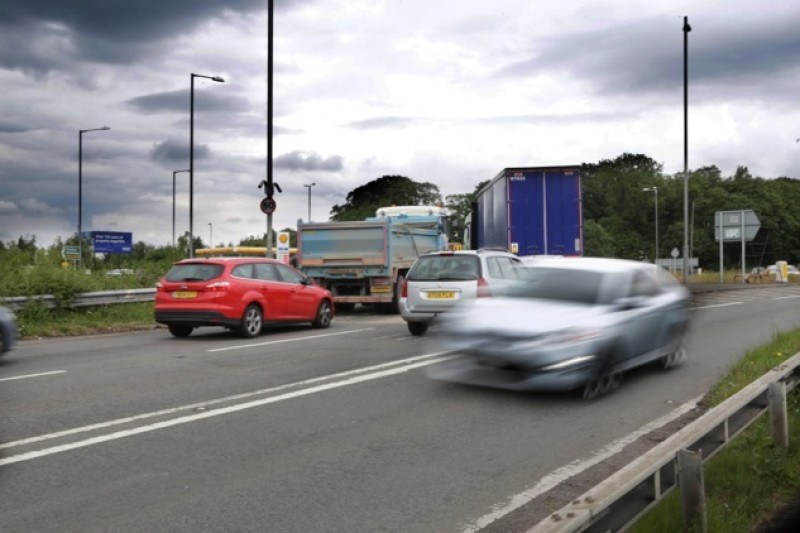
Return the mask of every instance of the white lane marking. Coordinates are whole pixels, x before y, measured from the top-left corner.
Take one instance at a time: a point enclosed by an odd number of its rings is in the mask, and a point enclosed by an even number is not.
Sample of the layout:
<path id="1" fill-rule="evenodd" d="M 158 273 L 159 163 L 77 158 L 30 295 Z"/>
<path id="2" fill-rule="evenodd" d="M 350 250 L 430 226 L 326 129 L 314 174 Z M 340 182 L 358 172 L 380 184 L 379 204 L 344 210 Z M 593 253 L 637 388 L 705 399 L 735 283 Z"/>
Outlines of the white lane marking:
<path id="1" fill-rule="evenodd" d="M 321 338 L 336 336 L 373 330 L 374 328 L 362 328 L 364 329 L 351 330 L 340 332 L 330 333 L 287 339 L 269 341 L 220 348 L 205 350 L 208 352 L 218 352 L 227 351 L 278 344 Z"/>
<path id="2" fill-rule="evenodd" d="M 0 378 L 0 382 L 5 381 L 18 380 L 22 379 L 26 379 L 44 376 L 66 373 L 66 370 L 58 370 L 56 371 L 52 371 L 40 373 L 24 375 L 10 377 L 4 378 Z"/>
<path id="3" fill-rule="evenodd" d="M 778 300 L 793 299 L 800 298 L 800 295 L 795 295 L 793 296 L 776 297 L 773 299 Z"/>
<path id="4" fill-rule="evenodd" d="M 155 417 L 168 415 L 226 402 L 240 400 L 256 396 L 273 393 L 293 387 L 308 385 L 322 381 L 336 379 L 354 375 L 377 371 L 389 367 L 414 363 L 448 354 L 448 352 L 437 352 L 352 370 L 309 379 L 260 390 L 181 406 L 137 415 L 108 421 L 38 436 L 0 444 L 0 449 L 10 448 L 105 428 L 117 425 L 129 423 Z M 431 362 L 439 362 L 439 358 Z"/>
<path id="5" fill-rule="evenodd" d="M 659 418 L 623 437 L 612 442 L 599 450 L 587 459 L 574 461 L 557 469 L 539 480 L 532 488 L 511 497 L 507 503 L 480 518 L 472 524 L 464 526 L 463 533 L 474 533 L 531 501 L 562 483 L 610 457 L 619 453 L 627 446 L 650 432 L 663 426 L 695 408 L 703 396 L 698 396 Z"/>
<path id="6" fill-rule="evenodd" d="M 745 302 L 738 301 L 736 302 L 731 302 L 727 303 L 710 305 L 704 306 L 692 307 L 692 309 L 706 309 L 724 307 L 742 304 Z"/>

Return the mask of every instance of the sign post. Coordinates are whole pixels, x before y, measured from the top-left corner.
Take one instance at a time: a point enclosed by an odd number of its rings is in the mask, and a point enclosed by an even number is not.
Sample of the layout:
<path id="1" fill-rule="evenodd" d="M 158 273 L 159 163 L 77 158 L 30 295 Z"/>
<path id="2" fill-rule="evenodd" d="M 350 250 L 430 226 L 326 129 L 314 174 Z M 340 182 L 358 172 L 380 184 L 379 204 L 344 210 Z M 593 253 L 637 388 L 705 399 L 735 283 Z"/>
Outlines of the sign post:
<path id="1" fill-rule="evenodd" d="M 715 212 L 715 240 L 719 241 L 720 271 L 720 283 L 723 283 L 723 243 L 741 241 L 741 254 L 742 274 L 743 282 L 746 276 L 746 267 L 745 242 L 753 241 L 760 227 L 760 221 L 753 210 L 738 210 L 736 211 L 719 211 Z"/>

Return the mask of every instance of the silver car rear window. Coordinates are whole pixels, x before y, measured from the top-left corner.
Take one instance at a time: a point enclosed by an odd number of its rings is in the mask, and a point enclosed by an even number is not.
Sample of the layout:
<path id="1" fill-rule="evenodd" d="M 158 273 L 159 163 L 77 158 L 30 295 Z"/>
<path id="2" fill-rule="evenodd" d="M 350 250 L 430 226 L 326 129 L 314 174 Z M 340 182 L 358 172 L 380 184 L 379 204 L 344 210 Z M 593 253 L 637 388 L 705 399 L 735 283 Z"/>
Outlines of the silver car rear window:
<path id="1" fill-rule="evenodd" d="M 420 257 L 406 276 L 409 281 L 464 281 L 477 280 L 481 276 L 479 259 L 472 255 L 435 255 Z"/>

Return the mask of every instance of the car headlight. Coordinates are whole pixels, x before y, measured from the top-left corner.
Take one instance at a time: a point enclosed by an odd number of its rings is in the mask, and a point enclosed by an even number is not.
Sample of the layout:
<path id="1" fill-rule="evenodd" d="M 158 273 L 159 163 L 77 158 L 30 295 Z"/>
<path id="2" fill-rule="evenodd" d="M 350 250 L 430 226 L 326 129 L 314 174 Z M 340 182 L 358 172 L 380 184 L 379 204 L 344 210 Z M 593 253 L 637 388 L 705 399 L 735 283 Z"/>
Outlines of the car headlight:
<path id="1" fill-rule="evenodd" d="M 547 371 L 564 369 L 568 367 L 577 365 L 589 362 L 596 359 L 596 355 L 592 354 L 572 358 L 556 363 L 542 367 L 540 370 Z"/>

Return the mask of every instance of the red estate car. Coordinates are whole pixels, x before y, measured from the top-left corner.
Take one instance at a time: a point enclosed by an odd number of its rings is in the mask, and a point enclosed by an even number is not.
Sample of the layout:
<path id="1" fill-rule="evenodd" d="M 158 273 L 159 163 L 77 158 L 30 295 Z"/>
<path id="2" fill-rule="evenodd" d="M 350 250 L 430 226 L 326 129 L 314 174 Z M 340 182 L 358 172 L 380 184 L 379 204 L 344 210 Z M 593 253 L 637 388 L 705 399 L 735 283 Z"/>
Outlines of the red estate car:
<path id="1" fill-rule="evenodd" d="M 276 260 L 266 258 L 222 257 L 203 259 L 187 259 L 175 263 L 163 279 L 156 285 L 155 310 L 155 322 L 167 325 L 172 335 L 179 337 L 188 337 L 194 328 L 204 326 L 221 326 L 235 330 L 245 337 L 250 338 L 259 335 L 265 323 L 294 323 L 311 322 L 314 327 L 325 328 L 329 326 L 334 315 L 333 297 L 329 291 L 320 287 L 302 273 Z"/>

